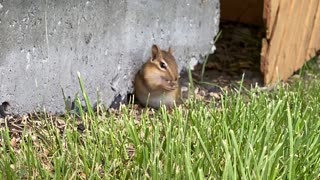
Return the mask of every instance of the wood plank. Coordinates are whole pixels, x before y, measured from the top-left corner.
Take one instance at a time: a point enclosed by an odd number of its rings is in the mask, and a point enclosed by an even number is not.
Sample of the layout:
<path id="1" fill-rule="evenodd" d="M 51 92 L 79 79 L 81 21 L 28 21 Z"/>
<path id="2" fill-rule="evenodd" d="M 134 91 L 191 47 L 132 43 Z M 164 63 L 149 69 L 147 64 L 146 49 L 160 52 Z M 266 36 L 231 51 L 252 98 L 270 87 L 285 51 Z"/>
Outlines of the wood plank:
<path id="1" fill-rule="evenodd" d="M 270 39 L 271 35 L 271 34 L 273 31 L 274 25 L 277 18 L 277 16 L 279 8 L 280 0 L 265 0 L 264 3 L 263 14 L 263 18 L 265 22 L 265 27 L 267 27 L 266 31 L 266 35 L 267 39 Z"/>
<path id="2" fill-rule="evenodd" d="M 287 0 L 284 0 L 280 1 L 279 7 L 274 7 L 271 9 L 271 13 L 274 18 L 274 23 L 272 31 L 270 37 L 270 39 L 267 38 L 268 44 L 267 50 L 266 57 L 262 57 L 261 61 L 262 64 L 266 64 L 264 71 L 263 70 L 264 76 L 264 80 L 266 84 L 268 84 L 278 77 L 279 74 L 277 66 L 280 52 L 279 49 L 281 49 L 282 45 L 281 44 L 283 41 L 283 36 L 284 38 L 286 31 L 287 33 L 287 25 L 289 14 L 290 9 L 288 8 L 290 4 Z M 275 14 L 274 10 L 278 10 L 275 12 L 278 14 Z M 270 30 L 269 26 L 267 29 Z M 269 0 L 272 1 L 274 0 Z"/>
<path id="3" fill-rule="evenodd" d="M 261 56 L 261 71 L 263 72 L 265 84 L 271 84 L 279 80 L 284 80 L 293 74 L 293 72 L 299 69 L 307 59 L 306 58 L 318 48 L 320 43 L 320 16 L 319 18 L 320 10 L 320 5 L 319 0 L 300 1 L 282 0 L 266 0 L 265 3 L 264 16 L 267 28 L 267 34 L 266 39 L 263 40 Z"/>
<path id="4" fill-rule="evenodd" d="M 295 64 L 300 62 L 301 61 L 298 57 L 301 50 L 303 50 L 302 45 L 303 47 L 303 41 L 302 43 L 303 35 L 303 25 L 306 20 L 305 16 L 307 11 L 308 5 L 307 3 L 298 1 L 294 1 L 291 5 L 292 6 L 291 10 L 289 14 L 288 23 L 288 30 L 285 35 L 285 37 L 283 40 L 283 48 L 279 51 L 282 51 L 279 53 L 285 53 L 286 57 L 282 59 L 278 60 L 281 62 L 277 65 L 282 68 L 281 69 L 281 79 L 283 79 L 289 77 L 295 70 Z"/>
<path id="5" fill-rule="evenodd" d="M 302 38 L 297 58 L 295 58 L 294 71 L 297 71 L 306 61 L 310 59 L 311 58 L 306 58 L 308 53 L 309 46 L 311 41 L 311 36 L 314 29 L 315 23 L 315 19 L 319 3 L 319 0 L 311 0 L 308 2 L 303 2 L 305 9 L 301 9 L 301 14 L 303 17 L 301 18 L 303 21 L 301 25 L 302 29 L 301 31 L 302 33 Z M 318 30 L 318 34 L 320 34 L 319 28 Z"/>
<path id="6" fill-rule="evenodd" d="M 317 7 L 316 14 L 314 20 L 314 26 L 312 32 L 311 38 L 308 48 L 308 53 L 306 55 L 305 59 L 309 59 L 315 56 L 315 52 L 318 50 L 320 50 L 320 3 L 318 0 L 317 4 L 318 3 L 316 7 Z"/>

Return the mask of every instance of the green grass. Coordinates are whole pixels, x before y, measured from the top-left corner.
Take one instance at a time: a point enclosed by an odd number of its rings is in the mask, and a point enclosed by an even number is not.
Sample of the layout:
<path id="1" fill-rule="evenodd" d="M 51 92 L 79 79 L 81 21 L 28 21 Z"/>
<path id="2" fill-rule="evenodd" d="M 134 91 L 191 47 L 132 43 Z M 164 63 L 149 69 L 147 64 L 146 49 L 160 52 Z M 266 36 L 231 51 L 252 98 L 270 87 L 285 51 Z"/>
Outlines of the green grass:
<path id="1" fill-rule="evenodd" d="M 268 92 L 255 89 L 250 91 L 242 90 L 236 93 L 225 94 L 220 102 L 212 101 L 209 105 L 203 102 L 190 99 L 186 101 L 185 107 L 176 107 L 170 112 L 164 108 L 157 111 L 144 110 L 141 114 L 137 114 L 132 106 L 122 107 L 119 113 L 111 113 L 103 110 L 98 116 L 90 107 L 88 113 L 81 113 L 81 121 L 85 129 L 83 132 L 76 129 L 80 120 L 71 114 L 60 120 L 66 124 L 63 133 L 56 126 L 57 122 L 51 116 L 47 115 L 36 125 L 25 128 L 21 141 L 15 148 L 10 145 L 11 138 L 7 128 L 2 128 L 0 132 L 0 171 L 1 179 L 99 179 L 320 179 L 320 80 L 314 79 L 306 82 L 299 80 L 288 87 L 283 85 L 272 92 Z M 81 89 L 87 106 L 91 106 L 89 100 L 85 94 L 85 88 L 80 79 Z"/>

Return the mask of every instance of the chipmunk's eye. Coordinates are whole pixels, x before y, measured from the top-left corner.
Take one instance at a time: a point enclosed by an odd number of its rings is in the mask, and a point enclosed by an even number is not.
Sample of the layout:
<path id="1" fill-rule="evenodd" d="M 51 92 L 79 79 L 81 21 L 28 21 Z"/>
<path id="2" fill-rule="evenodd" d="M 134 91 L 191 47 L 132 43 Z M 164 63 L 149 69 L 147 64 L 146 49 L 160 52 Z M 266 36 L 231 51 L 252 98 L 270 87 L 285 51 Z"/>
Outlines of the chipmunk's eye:
<path id="1" fill-rule="evenodd" d="M 167 64 L 163 62 L 160 62 L 160 66 L 162 69 L 166 69 L 167 68 Z"/>

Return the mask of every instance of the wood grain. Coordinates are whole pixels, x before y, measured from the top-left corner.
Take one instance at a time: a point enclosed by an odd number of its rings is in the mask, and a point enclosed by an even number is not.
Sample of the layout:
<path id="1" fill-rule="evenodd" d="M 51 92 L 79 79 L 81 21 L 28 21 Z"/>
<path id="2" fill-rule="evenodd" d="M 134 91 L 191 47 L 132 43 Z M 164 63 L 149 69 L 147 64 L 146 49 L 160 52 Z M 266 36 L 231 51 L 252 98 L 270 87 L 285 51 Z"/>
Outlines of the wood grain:
<path id="1" fill-rule="evenodd" d="M 263 40 L 261 54 L 261 70 L 264 75 L 264 80 L 265 84 L 271 84 L 279 80 L 285 80 L 301 67 L 311 57 L 315 55 L 315 51 L 320 48 L 320 5 L 319 0 L 300 1 L 282 0 L 265 0 L 264 5 L 264 12 L 263 16 L 266 24 L 267 31 L 266 38 Z"/>

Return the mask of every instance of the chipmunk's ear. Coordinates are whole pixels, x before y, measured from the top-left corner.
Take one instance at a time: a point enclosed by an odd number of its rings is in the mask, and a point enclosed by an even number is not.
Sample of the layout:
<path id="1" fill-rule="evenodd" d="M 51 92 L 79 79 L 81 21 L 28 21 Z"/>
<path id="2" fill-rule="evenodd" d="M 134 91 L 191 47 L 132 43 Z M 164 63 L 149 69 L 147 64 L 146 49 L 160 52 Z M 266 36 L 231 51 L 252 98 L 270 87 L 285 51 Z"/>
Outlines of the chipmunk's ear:
<path id="1" fill-rule="evenodd" d="M 152 47 L 152 60 L 153 60 L 162 56 L 161 53 L 161 52 L 160 48 L 156 45 L 154 44 Z"/>
<path id="2" fill-rule="evenodd" d="M 168 50 L 168 52 L 172 55 L 173 55 L 173 51 L 171 45 Z"/>

